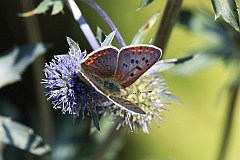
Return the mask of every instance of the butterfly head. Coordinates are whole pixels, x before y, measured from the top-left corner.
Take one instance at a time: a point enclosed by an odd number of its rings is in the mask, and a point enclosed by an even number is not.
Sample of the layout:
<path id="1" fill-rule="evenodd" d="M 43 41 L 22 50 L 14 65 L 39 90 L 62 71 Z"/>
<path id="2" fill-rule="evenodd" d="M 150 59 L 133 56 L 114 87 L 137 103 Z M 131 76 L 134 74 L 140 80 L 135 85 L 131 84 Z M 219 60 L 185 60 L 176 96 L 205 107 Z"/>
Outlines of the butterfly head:
<path id="1" fill-rule="evenodd" d="M 110 94 L 120 95 L 120 88 L 119 84 L 115 83 L 117 82 L 107 80 L 105 81 L 104 82 L 104 87 L 109 93 Z"/>

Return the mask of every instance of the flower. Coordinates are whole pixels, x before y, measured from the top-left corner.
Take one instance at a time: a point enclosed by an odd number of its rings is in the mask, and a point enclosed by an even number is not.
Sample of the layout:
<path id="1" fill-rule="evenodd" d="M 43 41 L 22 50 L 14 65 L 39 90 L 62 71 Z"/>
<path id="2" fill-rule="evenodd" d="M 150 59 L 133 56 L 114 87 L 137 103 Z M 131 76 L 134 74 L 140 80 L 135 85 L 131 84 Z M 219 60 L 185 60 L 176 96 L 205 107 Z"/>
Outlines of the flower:
<path id="1" fill-rule="evenodd" d="M 163 78 L 159 77 L 159 73 L 153 70 L 157 70 L 154 67 L 149 70 L 143 76 L 132 85 L 125 89 L 126 94 L 127 92 L 126 98 L 131 101 L 137 104 L 146 114 L 135 114 L 114 106 L 112 107 L 108 107 L 103 114 L 104 116 L 108 116 L 117 123 L 117 130 L 124 126 L 128 126 L 132 132 L 137 133 L 138 128 L 142 129 L 143 133 L 149 133 L 149 129 L 151 128 L 151 123 L 154 122 L 158 127 L 159 125 L 158 121 L 162 120 L 161 112 L 167 110 L 163 107 L 170 101 L 178 102 L 178 99 L 174 96 L 168 91 L 165 83 Z"/>
<path id="2" fill-rule="evenodd" d="M 83 118 L 87 115 L 92 117 L 93 120 L 96 127 L 99 128 L 98 123 L 97 113 L 100 108 L 99 106 L 106 101 L 95 89 L 87 84 L 82 80 L 81 80 L 77 74 L 77 72 L 80 68 L 80 62 L 85 56 L 87 52 L 81 52 L 80 48 L 76 48 L 77 44 L 76 43 L 74 47 L 71 41 L 70 46 L 69 54 L 60 55 L 56 55 L 49 64 L 47 62 L 45 65 L 45 69 L 43 70 L 46 78 L 42 80 L 42 83 L 47 90 L 46 95 L 55 109 L 61 109 L 63 113 L 67 112 L 73 115 L 73 121 L 75 121 L 76 117 L 79 116 L 79 112 L 81 112 L 81 117 Z"/>
<path id="3" fill-rule="evenodd" d="M 91 117 L 96 128 L 100 130 L 98 116 L 101 115 L 107 116 L 117 123 L 117 130 L 125 126 L 129 126 L 131 131 L 136 133 L 138 128 L 142 128 L 144 133 L 149 133 L 149 128 L 151 128 L 151 121 L 158 125 L 158 120 L 162 120 L 160 113 L 166 109 L 162 108 L 167 104 L 169 97 L 171 99 L 175 98 L 168 91 L 163 78 L 159 77 L 159 66 L 158 62 L 143 75 L 132 85 L 122 90 L 125 99 L 137 104 L 146 114 L 138 114 L 121 108 L 113 104 L 110 100 L 95 89 L 88 80 L 85 79 L 79 75 L 79 71 L 81 71 L 81 62 L 85 60 L 86 52 L 81 52 L 79 45 L 69 38 L 67 38 L 70 48 L 68 54 L 54 56 L 54 57 L 50 63 L 46 63 L 44 71 L 46 77 L 42 82 L 44 86 L 47 90 L 46 95 L 55 109 L 61 109 L 63 113 L 67 112 L 73 115 L 73 121 L 80 115 L 83 119 L 86 115 Z M 162 65 L 161 61 L 159 65 Z"/>

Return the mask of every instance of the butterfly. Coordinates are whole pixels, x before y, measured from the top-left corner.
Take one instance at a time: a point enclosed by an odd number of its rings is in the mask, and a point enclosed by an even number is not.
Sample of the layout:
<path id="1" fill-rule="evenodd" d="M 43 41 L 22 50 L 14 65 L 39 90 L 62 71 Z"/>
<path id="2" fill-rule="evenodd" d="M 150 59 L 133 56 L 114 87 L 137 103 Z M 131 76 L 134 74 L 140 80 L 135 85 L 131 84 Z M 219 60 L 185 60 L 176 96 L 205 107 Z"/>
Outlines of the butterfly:
<path id="1" fill-rule="evenodd" d="M 121 48 L 120 50 L 113 46 L 104 47 L 92 52 L 85 57 L 81 62 L 81 68 L 78 74 L 88 83 L 92 86 L 101 94 L 117 106 L 122 108 L 133 113 L 144 114 L 146 113 L 134 103 L 128 100 L 124 99 L 120 96 L 120 90 L 126 88 L 132 84 L 143 74 L 159 60 L 162 54 L 161 49 L 155 46 L 151 45 L 131 45 L 126 47 Z"/>

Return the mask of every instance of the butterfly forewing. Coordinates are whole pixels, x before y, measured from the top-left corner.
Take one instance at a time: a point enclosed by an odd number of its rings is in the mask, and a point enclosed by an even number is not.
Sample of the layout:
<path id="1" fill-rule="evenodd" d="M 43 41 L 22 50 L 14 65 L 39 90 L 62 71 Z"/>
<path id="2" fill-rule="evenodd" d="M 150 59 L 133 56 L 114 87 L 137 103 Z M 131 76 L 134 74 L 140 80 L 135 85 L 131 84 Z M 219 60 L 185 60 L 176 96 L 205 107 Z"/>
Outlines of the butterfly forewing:
<path id="1" fill-rule="evenodd" d="M 118 62 L 116 71 L 114 77 L 115 81 L 119 83 L 123 88 L 127 87 L 133 83 L 144 73 L 160 59 L 162 53 L 160 48 L 150 45 L 140 45 L 138 46 L 129 46 L 121 49 L 118 58 Z"/>
<path id="2" fill-rule="evenodd" d="M 142 114 L 146 114 L 144 111 L 135 104 L 129 101 L 116 96 L 110 95 L 108 96 L 109 100 L 110 100 L 116 105 L 126 110 L 136 113 Z"/>
<path id="3" fill-rule="evenodd" d="M 118 52 L 119 52 L 117 48 L 112 46 L 108 46 L 110 47 L 102 48 L 101 48 L 91 53 L 87 56 L 85 61 L 81 63 L 81 67 L 83 68 L 85 72 L 90 72 L 88 73 L 94 74 L 102 78 L 108 78 L 113 77 L 116 69 L 117 59 Z"/>

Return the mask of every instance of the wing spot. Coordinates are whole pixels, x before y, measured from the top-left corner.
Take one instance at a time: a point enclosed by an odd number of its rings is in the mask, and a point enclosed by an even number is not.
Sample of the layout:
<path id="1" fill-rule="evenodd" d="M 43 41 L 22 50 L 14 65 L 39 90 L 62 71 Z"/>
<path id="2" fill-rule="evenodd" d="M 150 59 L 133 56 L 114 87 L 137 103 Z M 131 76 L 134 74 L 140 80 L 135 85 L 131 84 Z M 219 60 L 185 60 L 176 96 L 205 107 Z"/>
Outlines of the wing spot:
<path id="1" fill-rule="evenodd" d="M 129 66 L 125 63 L 124 62 L 122 66 L 127 68 Z"/>
<path id="2" fill-rule="evenodd" d="M 145 58 L 145 57 L 143 57 L 142 59 L 144 62 Z"/>
<path id="3" fill-rule="evenodd" d="M 129 62 L 134 63 L 134 59 L 130 59 L 132 60 Z"/>
<path id="4" fill-rule="evenodd" d="M 138 66 L 137 65 L 136 69 L 141 70 L 142 70 L 142 68 Z"/>
<path id="5" fill-rule="evenodd" d="M 145 63 L 148 63 L 149 60 L 147 59 L 146 58 Z"/>
<path id="6" fill-rule="evenodd" d="M 139 60 L 136 60 L 135 63 L 138 64 L 139 62 Z"/>
<path id="7" fill-rule="evenodd" d="M 134 73 L 131 73 L 130 76 L 133 77 L 134 75 Z"/>

